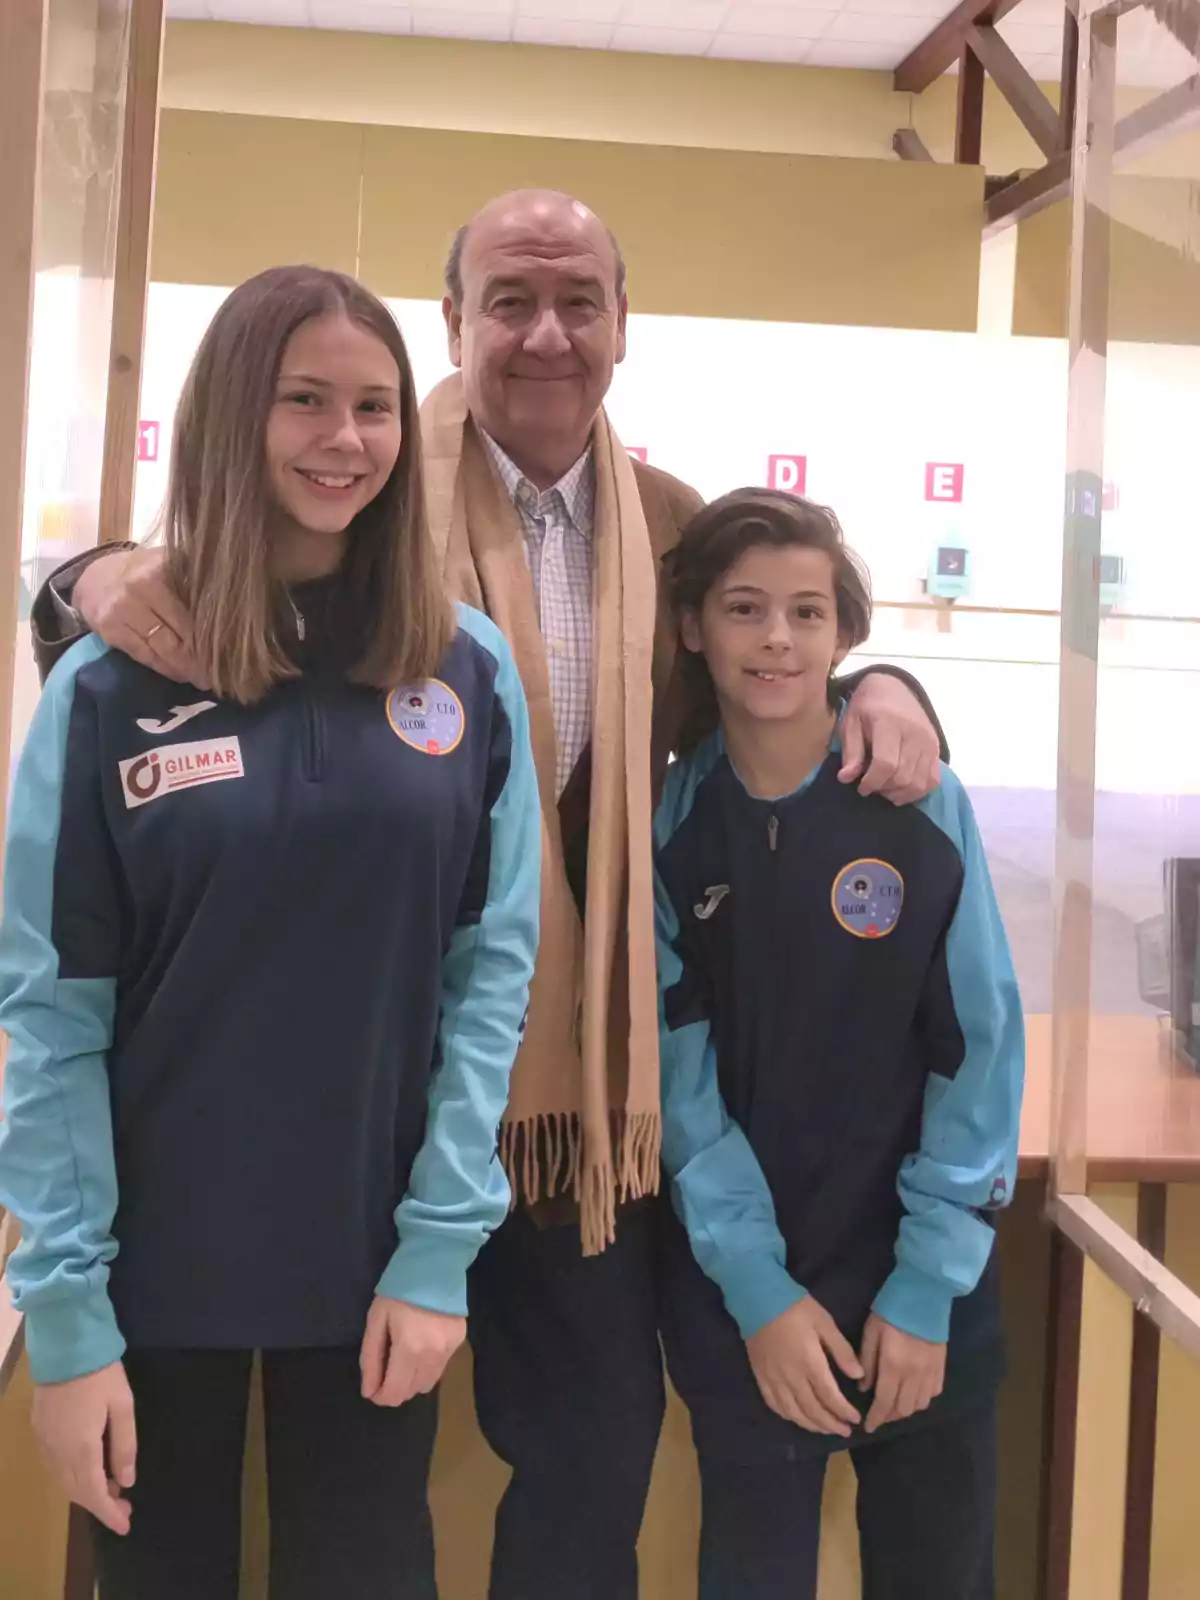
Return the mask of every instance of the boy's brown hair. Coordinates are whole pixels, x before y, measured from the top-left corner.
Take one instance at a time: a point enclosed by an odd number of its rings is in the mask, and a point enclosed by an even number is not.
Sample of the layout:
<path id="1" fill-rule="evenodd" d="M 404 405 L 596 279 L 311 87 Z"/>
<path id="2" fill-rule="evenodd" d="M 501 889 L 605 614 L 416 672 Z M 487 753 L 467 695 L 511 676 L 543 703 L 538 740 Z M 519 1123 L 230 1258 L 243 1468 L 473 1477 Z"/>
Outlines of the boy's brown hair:
<path id="1" fill-rule="evenodd" d="M 797 546 L 823 551 L 832 561 L 839 637 L 849 650 L 862 644 L 869 637 L 872 609 L 869 575 L 860 560 L 846 545 L 843 531 L 834 511 L 812 501 L 777 490 L 749 487 L 732 491 L 702 508 L 690 521 L 664 563 L 668 600 L 676 621 L 686 612 L 699 613 L 711 588 L 753 546 L 789 547 Z M 685 708 L 679 742 L 681 754 L 692 749 L 719 724 L 717 699 L 704 656 L 685 650 L 682 663 L 685 687 Z"/>

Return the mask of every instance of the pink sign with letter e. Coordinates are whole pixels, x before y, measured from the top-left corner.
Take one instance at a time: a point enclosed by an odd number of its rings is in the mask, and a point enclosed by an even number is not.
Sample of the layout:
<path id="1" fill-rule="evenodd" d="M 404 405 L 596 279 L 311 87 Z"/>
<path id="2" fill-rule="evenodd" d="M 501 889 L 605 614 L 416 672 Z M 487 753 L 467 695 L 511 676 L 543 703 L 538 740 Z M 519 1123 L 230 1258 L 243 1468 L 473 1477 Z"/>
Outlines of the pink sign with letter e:
<path id="1" fill-rule="evenodd" d="M 137 460 L 154 462 L 158 457 L 160 424 L 156 421 L 138 421 Z"/>
<path id="2" fill-rule="evenodd" d="M 951 503 L 961 503 L 963 498 L 964 468 L 963 464 L 927 463 L 925 470 L 925 501 Z"/>

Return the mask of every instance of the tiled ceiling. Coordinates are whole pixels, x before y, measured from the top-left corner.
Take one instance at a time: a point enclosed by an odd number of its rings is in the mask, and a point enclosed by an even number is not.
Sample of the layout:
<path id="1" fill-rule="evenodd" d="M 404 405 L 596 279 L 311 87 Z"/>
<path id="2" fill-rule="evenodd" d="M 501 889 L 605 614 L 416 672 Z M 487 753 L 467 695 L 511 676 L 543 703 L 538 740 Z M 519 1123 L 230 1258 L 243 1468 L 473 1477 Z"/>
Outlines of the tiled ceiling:
<path id="1" fill-rule="evenodd" d="M 953 0 L 167 0 L 172 18 L 308 27 L 702 56 L 818 66 L 885 70 L 895 67 L 953 5 Z M 1197 70 L 1197 65 L 1144 10 L 1127 13 L 1120 23 L 1119 77 L 1129 85 L 1170 86 Z M 1023 0 L 998 28 L 1030 71 L 1042 81 L 1059 79 L 1064 0 Z"/>

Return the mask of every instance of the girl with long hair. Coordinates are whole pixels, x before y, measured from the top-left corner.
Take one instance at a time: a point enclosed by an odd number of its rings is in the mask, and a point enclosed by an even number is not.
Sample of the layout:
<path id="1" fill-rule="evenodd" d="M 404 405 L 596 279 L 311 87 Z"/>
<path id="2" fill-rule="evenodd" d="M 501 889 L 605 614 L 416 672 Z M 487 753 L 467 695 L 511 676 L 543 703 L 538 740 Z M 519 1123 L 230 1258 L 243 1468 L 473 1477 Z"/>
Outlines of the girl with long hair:
<path id="1" fill-rule="evenodd" d="M 441 1373 L 465 1332 L 467 1267 L 509 1206 L 496 1136 L 523 1023 L 537 937 L 540 817 L 524 699 L 507 645 L 481 614 L 447 604 L 426 532 L 416 394 L 404 342 L 386 307 L 351 278 L 300 266 L 261 273 L 228 296 L 201 342 L 178 409 L 163 530 L 173 591 L 190 616 L 203 685 L 182 688 L 90 636 L 68 652 L 48 681 L 17 771 L 9 827 L 0 946 L 0 1024 L 10 1035 L 0 1159 L 0 1198 L 22 1225 L 8 1273 L 25 1320 L 38 1436 L 59 1481 L 94 1518 L 102 1600 L 235 1600 L 238 1591 L 240 1486 L 252 1357 L 261 1354 L 269 1480 L 272 1594 L 282 1600 L 428 1600 L 436 1593 L 426 1487 Z"/>

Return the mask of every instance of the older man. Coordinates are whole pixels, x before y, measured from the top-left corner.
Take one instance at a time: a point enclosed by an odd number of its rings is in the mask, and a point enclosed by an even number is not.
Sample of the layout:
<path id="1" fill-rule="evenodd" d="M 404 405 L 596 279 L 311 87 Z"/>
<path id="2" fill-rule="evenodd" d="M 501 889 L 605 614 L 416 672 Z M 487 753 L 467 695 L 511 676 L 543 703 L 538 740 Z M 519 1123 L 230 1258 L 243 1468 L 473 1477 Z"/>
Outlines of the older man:
<path id="1" fill-rule="evenodd" d="M 447 265 L 444 310 L 455 373 L 430 395 L 422 411 L 431 526 L 453 592 L 490 612 L 512 642 L 529 699 L 544 818 L 542 944 L 528 1024 L 501 1143 L 518 1204 L 472 1270 L 471 1321 L 478 1416 L 489 1443 L 514 1471 L 496 1523 L 491 1600 L 633 1600 L 637 1591 L 636 1545 L 664 1404 L 655 1299 L 655 1201 L 659 1136 L 649 828 L 652 800 L 674 735 L 673 631 L 656 602 L 657 568 L 701 498 L 678 480 L 626 456 L 602 409 L 616 363 L 626 355 L 625 267 L 613 235 L 583 203 L 557 192 L 521 191 L 493 199 L 458 233 Z M 126 546 L 65 568 L 40 595 L 33 615 L 42 665 L 84 626 L 171 678 L 194 682 L 187 617 L 162 582 L 159 552 Z M 917 687 L 884 669 L 844 685 L 851 698 L 843 779 L 905 803 L 937 783 L 938 740 Z"/>

